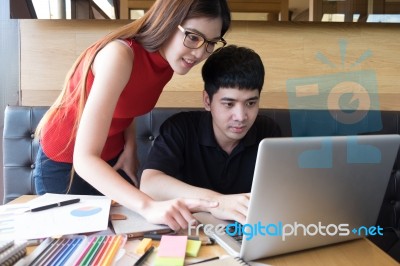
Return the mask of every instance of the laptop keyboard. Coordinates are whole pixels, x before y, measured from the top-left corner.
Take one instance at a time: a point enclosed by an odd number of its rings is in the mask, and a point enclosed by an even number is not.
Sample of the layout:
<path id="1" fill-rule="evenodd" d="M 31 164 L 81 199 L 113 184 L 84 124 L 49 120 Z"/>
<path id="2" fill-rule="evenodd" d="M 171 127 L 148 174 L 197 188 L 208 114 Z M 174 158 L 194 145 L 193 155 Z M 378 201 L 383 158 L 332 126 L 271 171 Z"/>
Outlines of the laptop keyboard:
<path id="1" fill-rule="evenodd" d="M 230 236 L 237 242 L 240 244 L 242 244 L 243 236 L 244 235 L 240 234 L 237 233 L 233 235 L 228 235 Z M 230 233 L 234 232 L 234 229 L 233 228 L 229 228 L 228 230 Z M 226 230 L 226 227 L 225 228 Z"/>

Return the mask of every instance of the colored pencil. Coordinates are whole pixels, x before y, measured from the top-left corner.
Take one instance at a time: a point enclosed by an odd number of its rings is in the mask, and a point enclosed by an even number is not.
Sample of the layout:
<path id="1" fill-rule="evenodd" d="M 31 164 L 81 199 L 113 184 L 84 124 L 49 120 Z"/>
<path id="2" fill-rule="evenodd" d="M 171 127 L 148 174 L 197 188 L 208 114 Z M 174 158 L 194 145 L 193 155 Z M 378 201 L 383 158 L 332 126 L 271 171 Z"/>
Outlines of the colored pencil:
<path id="1" fill-rule="evenodd" d="M 99 243 L 96 250 L 94 251 L 92 256 L 91 257 L 90 262 L 89 260 L 88 265 L 97 265 L 94 262 L 97 258 L 99 254 L 103 248 L 106 242 L 107 236 L 102 236 L 100 240 L 99 238 Z"/>
<path id="2" fill-rule="evenodd" d="M 39 255 L 34 259 L 30 265 L 35 266 L 51 265 L 52 266 L 59 266 L 73 263 L 72 265 L 78 266 L 101 265 L 111 265 L 118 251 L 124 242 L 124 237 L 120 235 L 115 236 L 95 236 L 87 238 L 85 237 L 64 237 L 57 239 L 48 238 L 43 244 L 45 245 Z"/>
<path id="3" fill-rule="evenodd" d="M 45 249 L 40 253 L 38 257 L 37 256 L 31 264 L 33 266 L 39 265 L 43 265 L 43 261 L 51 254 L 52 250 L 57 246 L 54 245 L 60 241 L 59 239 L 52 239 L 51 241 Z"/>
<path id="4" fill-rule="evenodd" d="M 43 264 L 48 265 L 54 265 L 54 264 L 58 259 L 59 256 L 63 253 L 65 248 L 67 247 L 66 245 L 70 240 L 71 239 L 62 238 L 60 242 L 56 244 L 56 248 L 52 250 L 51 254 L 49 254 L 48 258 L 43 263 Z"/>
<path id="5" fill-rule="evenodd" d="M 57 266 L 61 265 L 65 265 L 65 263 L 77 248 L 82 241 L 82 238 L 76 238 L 71 240 L 71 242 L 67 244 L 67 247 L 63 253 L 59 257 L 58 261 L 56 261 L 54 265 Z"/>
<path id="6" fill-rule="evenodd" d="M 88 252 L 96 239 L 96 238 L 93 237 L 89 242 L 86 247 L 81 253 L 77 260 L 75 261 L 73 265 L 77 266 L 80 265 L 80 264 L 85 257 Z"/>
<path id="7" fill-rule="evenodd" d="M 93 265 L 100 265 L 99 263 L 104 255 L 105 255 L 110 245 L 111 241 L 113 237 L 114 236 L 108 236 L 103 240 L 103 244 L 101 248 L 97 254 L 93 261 Z"/>
<path id="8" fill-rule="evenodd" d="M 104 236 L 97 236 L 95 241 L 88 253 L 86 255 L 84 259 L 81 263 L 82 266 L 86 266 L 90 265 L 91 260 L 93 259 L 96 254 L 97 251 L 101 244 L 103 240 Z"/>
<path id="9" fill-rule="evenodd" d="M 115 236 L 110 236 L 110 238 L 109 238 L 105 248 L 102 252 L 101 257 L 97 259 L 97 263 L 95 264 L 102 265 L 105 259 L 112 248 L 113 242 L 115 238 Z"/>
<path id="10" fill-rule="evenodd" d="M 111 265 L 115 256 L 121 245 L 122 241 L 123 240 L 121 235 L 117 235 L 119 236 L 114 237 L 112 241 L 111 246 L 109 251 L 104 258 L 105 259 L 100 262 L 100 265 Z"/>

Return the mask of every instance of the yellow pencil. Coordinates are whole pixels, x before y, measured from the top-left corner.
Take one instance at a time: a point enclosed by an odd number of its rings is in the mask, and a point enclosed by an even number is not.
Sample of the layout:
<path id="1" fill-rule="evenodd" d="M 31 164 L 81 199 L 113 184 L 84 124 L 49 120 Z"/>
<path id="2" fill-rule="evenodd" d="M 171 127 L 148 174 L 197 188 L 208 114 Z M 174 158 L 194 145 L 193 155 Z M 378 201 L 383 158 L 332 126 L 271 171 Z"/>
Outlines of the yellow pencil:
<path id="1" fill-rule="evenodd" d="M 121 235 L 119 235 L 115 237 L 114 238 L 112 241 L 111 246 L 107 253 L 103 258 L 104 260 L 99 262 L 99 265 L 111 265 L 115 256 L 121 245 L 123 239 Z"/>

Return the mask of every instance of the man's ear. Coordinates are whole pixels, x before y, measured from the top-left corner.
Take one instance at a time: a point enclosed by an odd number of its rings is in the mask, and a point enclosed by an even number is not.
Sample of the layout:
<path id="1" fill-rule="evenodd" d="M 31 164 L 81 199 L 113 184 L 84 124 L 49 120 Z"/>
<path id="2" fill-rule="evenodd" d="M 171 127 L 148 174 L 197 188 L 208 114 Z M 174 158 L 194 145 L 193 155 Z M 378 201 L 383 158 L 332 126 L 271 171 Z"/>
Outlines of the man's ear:
<path id="1" fill-rule="evenodd" d="M 208 94 L 204 89 L 203 91 L 203 101 L 204 107 L 207 111 L 211 111 L 210 110 L 211 101 L 210 98 Z"/>

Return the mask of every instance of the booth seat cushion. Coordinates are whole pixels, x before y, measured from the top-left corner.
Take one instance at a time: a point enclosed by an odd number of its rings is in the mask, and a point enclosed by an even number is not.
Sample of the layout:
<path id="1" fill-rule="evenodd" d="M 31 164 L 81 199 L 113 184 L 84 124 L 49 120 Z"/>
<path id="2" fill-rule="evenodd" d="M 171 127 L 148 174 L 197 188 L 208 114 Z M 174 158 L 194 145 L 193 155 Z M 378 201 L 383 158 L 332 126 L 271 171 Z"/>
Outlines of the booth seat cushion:
<path id="1" fill-rule="evenodd" d="M 24 194 L 34 194 L 34 184 L 32 176 L 38 145 L 34 137 L 34 133 L 38 123 L 48 108 L 46 107 L 31 107 L 9 106 L 5 110 L 3 136 L 3 174 L 4 198 L 3 202 L 6 203 Z"/>
<path id="2" fill-rule="evenodd" d="M 4 204 L 24 194 L 34 194 L 34 183 L 32 179 L 32 173 L 38 146 L 33 134 L 39 121 L 48 107 L 11 106 L 7 106 L 5 111 L 3 141 L 3 154 Z M 323 135 L 330 136 L 351 134 L 347 127 L 343 127 L 337 120 L 340 111 L 330 111 L 331 119 L 326 119 L 326 110 L 298 110 L 276 109 L 261 109 L 260 113 L 269 116 L 280 125 L 283 136 L 306 136 Z M 385 238 L 369 238 L 400 262 L 400 180 L 400 158 L 398 154 L 390 179 L 377 223 L 386 229 Z M 202 110 L 199 108 L 156 108 L 149 113 L 135 119 L 137 132 L 137 145 L 139 160 L 142 164 L 146 158 L 154 140 L 158 134 L 160 125 L 171 115 L 181 111 Z M 375 111 L 363 121 L 359 127 L 361 133 L 366 132 L 376 123 L 378 117 L 381 121 L 381 128 L 369 134 L 400 134 L 400 111 Z M 294 113 L 296 117 L 296 127 L 293 131 L 291 117 Z"/>

